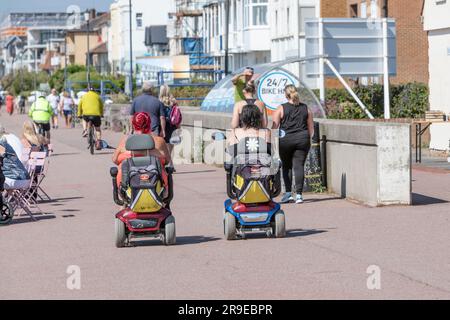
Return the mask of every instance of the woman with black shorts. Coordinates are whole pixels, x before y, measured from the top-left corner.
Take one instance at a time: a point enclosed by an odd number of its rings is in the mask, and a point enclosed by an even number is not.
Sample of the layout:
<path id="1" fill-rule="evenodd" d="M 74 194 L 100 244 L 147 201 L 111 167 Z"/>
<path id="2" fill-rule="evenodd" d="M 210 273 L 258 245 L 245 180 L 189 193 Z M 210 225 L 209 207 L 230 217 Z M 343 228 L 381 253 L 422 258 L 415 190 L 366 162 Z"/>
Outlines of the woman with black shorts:
<path id="1" fill-rule="evenodd" d="M 273 116 L 273 129 L 281 129 L 281 133 L 279 143 L 280 156 L 282 163 L 282 171 L 286 192 L 282 198 L 281 203 L 289 203 L 294 201 L 298 204 L 303 202 L 303 197 L 302 195 L 304 183 L 304 165 L 311 146 L 311 138 L 314 134 L 314 128 L 313 115 L 306 105 L 300 102 L 300 97 L 297 88 L 293 85 L 288 85 L 285 89 L 285 94 L 288 102 L 278 107 Z M 292 170 L 295 176 L 295 188 L 296 198 L 294 199 L 292 192 Z"/>

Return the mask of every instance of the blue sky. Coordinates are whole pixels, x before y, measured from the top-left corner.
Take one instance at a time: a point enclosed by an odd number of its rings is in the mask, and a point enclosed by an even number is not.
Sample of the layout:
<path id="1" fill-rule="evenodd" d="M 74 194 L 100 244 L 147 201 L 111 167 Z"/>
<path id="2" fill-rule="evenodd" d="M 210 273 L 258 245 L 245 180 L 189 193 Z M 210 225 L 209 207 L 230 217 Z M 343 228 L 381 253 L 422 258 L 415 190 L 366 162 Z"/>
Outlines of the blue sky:
<path id="1" fill-rule="evenodd" d="M 44 12 L 48 11 L 55 12 L 65 12 L 67 7 L 71 5 L 76 5 L 80 6 L 81 10 L 85 10 L 87 8 L 95 8 L 99 11 L 106 11 L 109 7 L 113 0 L 0 0 L 0 19 L 10 12 Z"/>

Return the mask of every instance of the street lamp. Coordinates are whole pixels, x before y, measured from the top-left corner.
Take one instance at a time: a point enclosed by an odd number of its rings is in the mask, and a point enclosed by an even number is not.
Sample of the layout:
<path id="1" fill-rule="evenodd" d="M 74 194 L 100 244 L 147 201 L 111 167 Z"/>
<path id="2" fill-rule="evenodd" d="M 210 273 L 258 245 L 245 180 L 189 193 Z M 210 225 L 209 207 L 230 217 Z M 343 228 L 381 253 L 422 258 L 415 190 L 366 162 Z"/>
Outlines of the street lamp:
<path id="1" fill-rule="evenodd" d="M 90 12 L 91 11 L 87 10 L 84 15 L 86 23 L 87 23 L 87 81 L 88 89 L 90 89 L 91 80 L 90 71 L 91 62 L 90 59 Z"/>

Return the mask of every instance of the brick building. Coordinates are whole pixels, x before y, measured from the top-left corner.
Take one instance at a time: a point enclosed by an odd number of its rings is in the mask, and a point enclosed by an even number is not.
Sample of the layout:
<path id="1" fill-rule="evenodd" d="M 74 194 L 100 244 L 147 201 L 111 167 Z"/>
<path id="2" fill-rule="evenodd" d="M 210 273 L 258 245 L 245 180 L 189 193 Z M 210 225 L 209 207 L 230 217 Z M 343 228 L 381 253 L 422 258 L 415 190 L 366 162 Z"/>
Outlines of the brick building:
<path id="1" fill-rule="evenodd" d="M 428 83 L 429 76 L 428 61 L 428 40 L 427 35 L 423 28 L 422 16 L 423 0 L 347 0 L 347 17 L 375 18 L 384 17 L 395 18 L 397 27 L 397 76 L 391 79 L 392 83 L 419 82 L 424 83 Z"/>

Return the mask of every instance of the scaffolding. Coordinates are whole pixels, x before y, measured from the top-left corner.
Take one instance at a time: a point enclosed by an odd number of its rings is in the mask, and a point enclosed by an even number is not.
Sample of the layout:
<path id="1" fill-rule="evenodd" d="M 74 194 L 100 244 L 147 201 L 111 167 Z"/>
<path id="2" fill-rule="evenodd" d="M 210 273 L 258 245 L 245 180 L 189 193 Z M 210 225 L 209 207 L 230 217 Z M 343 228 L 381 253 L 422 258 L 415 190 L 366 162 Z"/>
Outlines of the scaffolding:
<path id="1" fill-rule="evenodd" d="M 205 56 L 203 46 L 203 7 L 211 1 L 205 0 L 176 0 L 176 12 L 170 15 L 174 18 L 172 41 L 171 47 L 175 49 L 170 53 L 174 55 L 186 54 L 190 56 L 191 64 L 191 68 L 198 70 L 212 69 L 212 67 L 209 63 L 209 59 Z"/>

